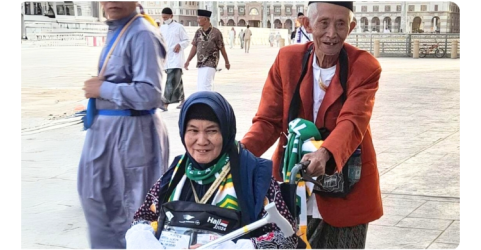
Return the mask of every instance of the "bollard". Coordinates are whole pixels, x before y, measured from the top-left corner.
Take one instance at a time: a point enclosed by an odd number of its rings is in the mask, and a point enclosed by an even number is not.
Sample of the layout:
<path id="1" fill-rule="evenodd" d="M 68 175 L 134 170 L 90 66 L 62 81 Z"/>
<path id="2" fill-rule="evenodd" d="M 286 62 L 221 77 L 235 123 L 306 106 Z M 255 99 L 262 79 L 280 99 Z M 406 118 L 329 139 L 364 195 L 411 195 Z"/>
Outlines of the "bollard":
<path id="1" fill-rule="evenodd" d="M 419 40 L 414 40 L 413 56 L 414 59 L 418 59 L 419 57 Z"/>
<path id="2" fill-rule="evenodd" d="M 284 38 L 280 38 L 279 44 L 279 48 L 281 48 L 285 46 L 285 39 Z"/>
<path id="3" fill-rule="evenodd" d="M 452 59 L 457 59 L 457 52 L 458 46 L 458 42 L 459 41 L 455 40 L 453 42 L 452 40 L 451 56 Z"/>
<path id="4" fill-rule="evenodd" d="M 374 40 L 374 56 L 375 58 L 379 58 L 380 52 L 380 41 L 378 40 Z"/>

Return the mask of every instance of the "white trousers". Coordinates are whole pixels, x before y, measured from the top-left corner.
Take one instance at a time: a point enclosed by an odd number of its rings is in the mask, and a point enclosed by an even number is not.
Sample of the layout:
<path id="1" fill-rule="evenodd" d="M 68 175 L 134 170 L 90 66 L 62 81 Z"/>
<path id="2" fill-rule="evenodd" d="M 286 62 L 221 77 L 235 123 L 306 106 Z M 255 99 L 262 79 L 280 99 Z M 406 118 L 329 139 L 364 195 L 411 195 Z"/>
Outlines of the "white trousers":
<path id="1" fill-rule="evenodd" d="M 213 87 L 214 77 L 216 72 L 216 68 L 206 67 L 205 67 L 198 68 L 197 88 L 197 91 L 213 91 Z"/>

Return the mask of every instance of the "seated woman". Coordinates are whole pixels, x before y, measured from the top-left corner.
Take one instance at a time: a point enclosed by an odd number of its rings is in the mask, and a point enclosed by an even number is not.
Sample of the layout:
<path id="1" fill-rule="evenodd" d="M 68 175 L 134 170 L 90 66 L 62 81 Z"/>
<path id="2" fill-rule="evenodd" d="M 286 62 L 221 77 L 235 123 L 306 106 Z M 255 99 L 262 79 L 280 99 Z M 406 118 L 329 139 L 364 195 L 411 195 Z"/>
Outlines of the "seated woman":
<path id="1" fill-rule="evenodd" d="M 245 149 L 235 140 L 236 130 L 236 120 L 232 107 L 219 93 L 203 91 L 192 94 L 182 107 L 179 119 L 179 130 L 181 139 L 186 151 L 184 155 L 176 157 L 169 169 L 155 184 L 147 195 L 144 203 L 135 214 L 131 229 L 126 233 L 127 248 L 190 248 L 205 244 L 219 237 L 260 219 L 265 215 L 264 205 L 274 202 L 281 215 L 286 218 L 295 229 L 294 219 L 288 210 L 280 192 L 280 186 L 271 176 L 272 164 L 270 160 L 258 158 Z M 291 248 L 306 247 L 297 235 L 284 235 L 275 224 L 268 224 L 233 242 L 226 242 L 225 248 Z"/>

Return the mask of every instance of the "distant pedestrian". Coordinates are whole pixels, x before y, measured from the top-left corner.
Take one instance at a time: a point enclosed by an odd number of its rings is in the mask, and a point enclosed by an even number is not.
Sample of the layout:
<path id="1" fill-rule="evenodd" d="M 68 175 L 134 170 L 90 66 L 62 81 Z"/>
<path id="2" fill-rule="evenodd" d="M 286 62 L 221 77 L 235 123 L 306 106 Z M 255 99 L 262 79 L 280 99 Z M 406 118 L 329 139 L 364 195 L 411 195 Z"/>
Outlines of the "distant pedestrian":
<path id="1" fill-rule="evenodd" d="M 235 41 L 236 33 L 234 28 L 233 26 L 229 32 L 230 50 L 231 49 L 232 49 L 235 43 Z"/>
<path id="2" fill-rule="evenodd" d="M 250 29 L 248 28 L 250 27 L 248 24 L 244 33 L 245 52 L 245 53 L 249 53 L 251 39 L 252 33 Z"/>
<path id="3" fill-rule="evenodd" d="M 279 32 L 277 32 L 275 40 L 276 40 L 277 46 L 278 47 L 279 47 L 279 43 L 281 38 L 281 36 Z"/>
<path id="4" fill-rule="evenodd" d="M 303 23 L 302 19 L 305 18 L 306 18 L 302 12 L 299 12 L 298 15 L 298 20 L 301 25 L 298 27 L 294 41 L 294 43 L 300 44 L 312 41 L 312 34 L 308 33 L 304 26 L 302 24 Z"/>
<path id="5" fill-rule="evenodd" d="M 196 67 L 198 68 L 197 87 L 197 91 L 213 91 L 213 83 L 216 71 L 219 61 L 221 52 L 225 62 L 225 66 L 229 71 L 230 67 L 229 59 L 226 52 L 222 34 L 219 29 L 213 27 L 210 21 L 211 11 L 198 9 L 197 12 L 197 21 L 200 27 L 196 32 L 192 41 L 192 48 L 184 67 L 187 71 L 190 62 L 197 53 L 197 62 Z"/>
<path id="6" fill-rule="evenodd" d="M 269 40 L 268 40 L 270 44 L 270 47 L 273 47 L 274 42 L 275 38 L 274 39 L 274 34 L 271 32 L 269 36 Z"/>
<path id="7" fill-rule="evenodd" d="M 185 98 L 184 88 L 182 78 L 183 73 L 182 69 L 185 62 L 184 49 L 188 47 L 190 41 L 184 26 L 173 20 L 173 11 L 169 8 L 164 8 L 162 11 L 162 16 L 164 23 L 161 27 L 161 33 L 167 44 L 167 58 L 165 65 L 167 76 L 164 93 L 164 101 L 165 105 L 161 109 L 167 112 L 168 104 L 180 102 L 176 109 L 180 109 Z"/>
<path id="8" fill-rule="evenodd" d="M 242 50 L 244 47 L 244 32 L 242 28 L 239 34 L 239 38 L 241 47 Z"/>

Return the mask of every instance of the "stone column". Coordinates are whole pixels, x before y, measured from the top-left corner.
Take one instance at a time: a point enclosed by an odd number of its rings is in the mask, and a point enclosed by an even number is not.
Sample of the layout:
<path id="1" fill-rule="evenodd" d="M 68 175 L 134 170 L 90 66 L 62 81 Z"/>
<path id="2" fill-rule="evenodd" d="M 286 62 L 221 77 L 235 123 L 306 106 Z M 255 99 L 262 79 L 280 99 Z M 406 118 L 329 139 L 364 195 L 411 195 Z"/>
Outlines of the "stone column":
<path id="1" fill-rule="evenodd" d="M 458 48 L 458 42 L 459 41 L 456 40 L 452 41 L 451 56 L 452 59 L 457 59 L 458 56 L 457 52 Z"/>
<path id="2" fill-rule="evenodd" d="M 103 12 L 103 8 L 101 4 L 99 3 L 101 2 L 95 2 L 94 4 L 98 5 L 97 6 L 96 10 L 97 8 L 98 21 L 102 22 L 103 20 L 104 22 Z"/>
<path id="3" fill-rule="evenodd" d="M 26 38 L 25 33 L 26 33 L 25 30 L 25 26 L 24 15 L 25 14 L 21 13 L 21 38 L 24 39 Z"/>
<path id="4" fill-rule="evenodd" d="M 375 58 L 379 58 L 380 54 L 380 40 L 376 39 L 375 41 L 374 39 L 374 56 Z"/>
<path id="5" fill-rule="evenodd" d="M 207 3 L 206 1 L 207 10 L 211 11 L 212 13 L 210 19 L 210 23 L 211 21 L 212 26 L 217 28 L 219 26 L 218 21 L 219 23 L 218 12 L 219 14 L 217 1 L 208 1 Z"/>
<path id="6" fill-rule="evenodd" d="M 262 20 L 263 21 L 262 26 L 263 28 L 267 28 L 268 15 L 267 14 L 267 9 L 270 8 L 267 3 L 267 2 L 264 1 L 262 4 L 263 7 Z"/>
<path id="7" fill-rule="evenodd" d="M 414 59 L 418 59 L 419 57 L 419 40 L 414 40 L 413 56 Z"/>

